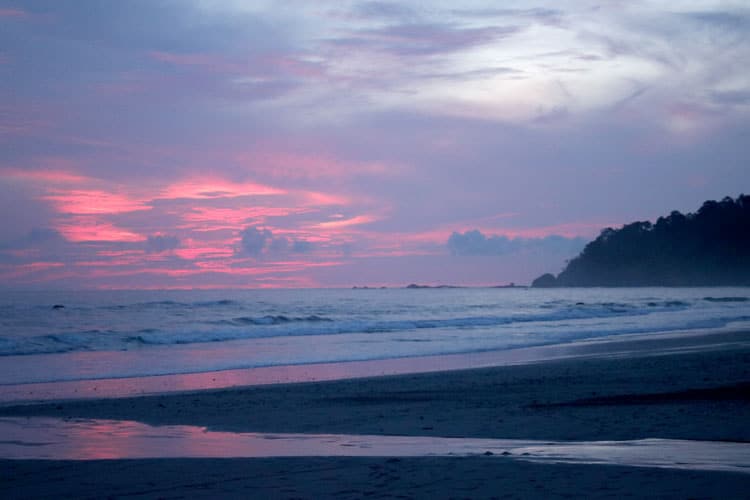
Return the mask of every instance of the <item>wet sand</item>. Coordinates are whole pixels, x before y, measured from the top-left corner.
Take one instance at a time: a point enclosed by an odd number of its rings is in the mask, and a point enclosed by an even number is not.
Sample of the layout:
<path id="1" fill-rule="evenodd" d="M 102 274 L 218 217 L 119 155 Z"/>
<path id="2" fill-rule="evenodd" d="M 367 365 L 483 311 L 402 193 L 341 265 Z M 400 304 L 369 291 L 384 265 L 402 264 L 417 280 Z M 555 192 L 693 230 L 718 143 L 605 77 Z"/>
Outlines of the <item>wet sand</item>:
<path id="1" fill-rule="evenodd" d="M 560 464 L 551 465 L 506 461 L 500 462 L 492 457 L 444 458 L 314 458 L 121 460 L 75 462 L 37 461 L 0 461 L 0 482 L 4 498 L 313 498 L 590 498 L 747 498 L 748 482 L 746 475 L 627 467 Z"/>
<path id="2" fill-rule="evenodd" d="M 229 431 L 376 434 L 566 440 L 617 440 L 661 438 L 750 442 L 750 348 L 739 341 L 709 348 L 640 351 L 639 355 L 560 360 L 524 365 L 313 383 L 240 388 L 130 398 L 71 401 L 0 408 L 0 415 L 40 415 L 61 417 L 134 420 L 155 425 L 184 424 Z M 82 462 L 38 461 L 4 461 L 0 478 L 3 496 L 61 496 L 214 497 L 218 495 L 294 497 L 484 497 L 574 496 L 603 497 L 637 496 L 746 498 L 750 487 L 750 475 L 721 472 L 700 472 L 598 465 L 517 463 L 485 457 L 441 458 L 319 458 L 118 460 Z"/>

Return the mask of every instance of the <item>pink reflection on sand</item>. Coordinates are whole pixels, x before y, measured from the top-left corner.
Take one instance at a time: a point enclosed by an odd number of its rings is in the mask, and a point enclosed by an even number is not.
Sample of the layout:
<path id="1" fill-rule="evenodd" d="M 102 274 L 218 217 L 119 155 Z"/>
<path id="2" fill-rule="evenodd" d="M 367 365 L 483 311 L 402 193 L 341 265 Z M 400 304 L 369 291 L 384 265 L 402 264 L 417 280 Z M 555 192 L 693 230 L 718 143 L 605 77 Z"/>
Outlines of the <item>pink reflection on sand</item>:
<path id="1" fill-rule="evenodd" d="M 0 418 L 0 457 L 14 459 L 61 459 L 65 460 L 175 458 L 298 457 L 325 456 L 372 457 L 464 456 L 481 455 L 504 459 L 552 463 L 607 464 L 644 467 L 675 468 L 693 470 L 716 470 L 750 473 L 750 444 L 742 443 L 655 439 L 624 441 L 558 442 L 507 439 L 451 438 L 416 436 L 236 433 L 211 431 L 203 427 L 189 426 L 165 426 L 155 427 L 131 421 L 95 420 L 63 420 L 51 418 Z"/>

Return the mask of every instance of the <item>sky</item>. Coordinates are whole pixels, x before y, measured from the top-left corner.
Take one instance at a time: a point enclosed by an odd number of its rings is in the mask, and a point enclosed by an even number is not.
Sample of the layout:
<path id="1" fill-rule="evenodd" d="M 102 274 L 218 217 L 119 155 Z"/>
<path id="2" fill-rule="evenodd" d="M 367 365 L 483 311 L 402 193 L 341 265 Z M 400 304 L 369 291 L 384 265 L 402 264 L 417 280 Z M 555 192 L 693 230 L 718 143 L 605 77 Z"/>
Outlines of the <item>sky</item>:
<path id="1" fill-rule="evenodd" d="M 699 208 L 704 200 L 750 193 L 750 5 L 745 1 L 453 1 L 410 2 L 183 0 L 29 0 L 0 4 L 0 287 L 18 289 L 133 288 L 232 288 L 400 286 L 410 283 L 471 285 L 526 284 L 544 272 L 557 272 L 604 228 Z"/>

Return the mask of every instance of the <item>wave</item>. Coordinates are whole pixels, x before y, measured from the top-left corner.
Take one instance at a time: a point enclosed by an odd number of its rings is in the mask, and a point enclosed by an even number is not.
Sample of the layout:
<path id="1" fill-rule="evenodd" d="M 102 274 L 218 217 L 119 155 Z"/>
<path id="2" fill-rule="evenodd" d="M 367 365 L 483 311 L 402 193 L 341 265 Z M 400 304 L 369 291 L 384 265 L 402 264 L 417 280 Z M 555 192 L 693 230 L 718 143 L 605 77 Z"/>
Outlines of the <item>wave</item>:
<path id="1" fill-rule="evenodd" d="M 203 322 L 208 328 L 184 329 L 141 328 L 134 331 L 123 331 L 92 329 L 83 331 L 58 333 L 37 336 L 8 338 L 0 337 L 0 356 L 60 353 L 75 351 L 129 350 L 143 346 L 203 343 L 265 338 L 346 334 L 372 334 L 437 329 L 460 330 L 537 323 L 542 328 L 554 327 L 559 322 L 641 316 L 660 312 L 683 310 L 689 307 L 688 303 L 677 301 L 650 302 L 644 306 L 615 302 L 585 303 L 579 302 L 554 310 L 540 309 L 538 313 L 502 315 L 485 315 L 387 320 L 369 319 L 339 319 L 315 314 L 303 316 L 280 315 L 244 316 Z"/>
<path id="2" fill-rule="evenodd" d="M 276 325 L 297 322 L 330 322 L 334 321 L 333 319 L 316 315 L 312 315 L 303 317 L 290 317 L 283 315 L 267 315 L 260 317 L 238 317 L 228 321 L 231 323 L 241 325 Z"/>
<path id="3" fill-rule="evenodd" d="M 185 308 L 189 309 L 200 308 L 208 308 L 232 306 L 236 306 L 241 303 L 228 299 L 220 299 L 220 300 L 185 302 L 170 300 L 165 300 L 141 302 L 130 304 L 119 304 L 102 306 L 102 309 L 115 310 L 138 309 L 164 309 Z"/>

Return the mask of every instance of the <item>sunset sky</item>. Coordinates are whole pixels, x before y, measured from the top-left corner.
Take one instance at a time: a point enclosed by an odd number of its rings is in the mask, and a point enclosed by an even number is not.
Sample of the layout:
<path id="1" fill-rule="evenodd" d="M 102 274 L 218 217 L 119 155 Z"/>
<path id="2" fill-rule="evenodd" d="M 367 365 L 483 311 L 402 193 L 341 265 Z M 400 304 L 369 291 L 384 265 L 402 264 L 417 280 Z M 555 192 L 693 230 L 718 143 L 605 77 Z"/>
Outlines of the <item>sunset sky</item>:
<path id="1" fill-rule="evenodd" d="M 603 228 L 680 211 L 695 211 L 703 201 L 750 192 L 750 4 L 746 1 L 470 1 L 400 2 L 187 0 L 67 1 L 0 1 L 0 288 L 143 288 L 322 287 L 364 285 L 528 283 L 542 272 L 556 272 Z"/>

